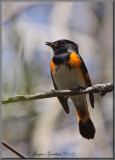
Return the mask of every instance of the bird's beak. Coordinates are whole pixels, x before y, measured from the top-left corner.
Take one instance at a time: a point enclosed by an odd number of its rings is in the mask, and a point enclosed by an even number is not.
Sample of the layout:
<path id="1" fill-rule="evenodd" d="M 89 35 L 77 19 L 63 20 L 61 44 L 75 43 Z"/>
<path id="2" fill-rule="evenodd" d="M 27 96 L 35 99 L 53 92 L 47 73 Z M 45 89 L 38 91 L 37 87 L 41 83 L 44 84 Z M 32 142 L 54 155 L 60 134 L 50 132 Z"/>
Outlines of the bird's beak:
<path id="1" fill-rule="evenodd" d="M 53 48 L 55 47 L 59 47 L 58 46 L 57 42 L 45 42 L 45 44 Z"/>
<path id="2" fill-rule="evenodd" d="M 45 42 L 45 44 L 51 47 L 53 47 L 54 46 L 53 42 Z"/>

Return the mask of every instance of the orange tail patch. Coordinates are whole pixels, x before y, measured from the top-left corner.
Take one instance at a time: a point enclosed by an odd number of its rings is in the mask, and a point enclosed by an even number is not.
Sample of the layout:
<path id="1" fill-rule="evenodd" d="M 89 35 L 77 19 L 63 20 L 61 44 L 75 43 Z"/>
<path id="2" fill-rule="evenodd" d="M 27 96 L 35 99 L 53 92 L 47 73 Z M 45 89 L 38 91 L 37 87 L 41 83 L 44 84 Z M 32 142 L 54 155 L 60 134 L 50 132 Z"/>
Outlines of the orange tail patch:
<path id="1" fill-rule="evenodd" d="M 87 105 L 85 108 L 85 110 L 81 110 L 77 109 L 78 120 L 80 121 L 81 119 L 82 121 L 83 122 L 85 123 L 90 117 Z"/>
<path id="2" fill-rule="evenodd" d="M 96 130 L 92 121 L 90 118 L 89 111 L 88 112 L 88 107 L 86 107 L 85 111 L 82 111 L 77 109 L 78 118 L 79 122 L 79 131 L 82 136 L 87 139 L 93 139 L 95 135 Z"/>

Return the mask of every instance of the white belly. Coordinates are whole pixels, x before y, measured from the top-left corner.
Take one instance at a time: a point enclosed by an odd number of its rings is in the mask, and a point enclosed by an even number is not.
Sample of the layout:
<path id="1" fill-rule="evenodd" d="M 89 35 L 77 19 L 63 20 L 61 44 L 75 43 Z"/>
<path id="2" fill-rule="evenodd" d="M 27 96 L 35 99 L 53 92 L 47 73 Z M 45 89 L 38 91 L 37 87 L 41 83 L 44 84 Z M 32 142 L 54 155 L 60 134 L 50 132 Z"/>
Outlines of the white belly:
<path id="1" fill-rule="evenodd" d="M 65 65 L 61 65 L 57 71 L 52 73 L 53 78 L 56 85 L 58 89 L 72 89 L 77 88 L 83 86 L 85 86 L 84 82 L 79 71 L 80 70 L 78 70 L 75 68 L 70 69 Z M 83 107 L 86 102 L 86 95 L 84 94 L 85 95 L 70 96 L 70 98 L 71 98 L 73 102 L 76 107 Z"/>
<path id="2" fill-rule="evenodd" d="M 64 65 L 60 65 L 59 69 L 55 72 L 53 72 L 53 75 L 52 73 L 54 80 L 54 81 L 58 89 L 69 89 L 76 88 L 82 86 L 84 86 L 84 81 L 82 80 L 80 72 L 75 68 L 76 69 L 71 68 L 73 69 L 69 69 L 66 65 L 62 64 Z"/>

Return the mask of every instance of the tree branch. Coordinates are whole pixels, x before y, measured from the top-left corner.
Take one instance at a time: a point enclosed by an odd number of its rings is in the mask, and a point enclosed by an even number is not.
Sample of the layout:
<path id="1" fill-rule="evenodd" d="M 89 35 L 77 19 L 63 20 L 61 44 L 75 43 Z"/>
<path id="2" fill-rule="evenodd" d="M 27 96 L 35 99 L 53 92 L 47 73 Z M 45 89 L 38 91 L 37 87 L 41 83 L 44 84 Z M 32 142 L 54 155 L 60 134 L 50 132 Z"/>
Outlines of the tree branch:
<path id="1" fill-rule="evenodd" d="M 94 85 L 91 87 L 85 87 L 81 88 L 64 90 L 52 90 L 49 92 L 40 92 L 35 94 L 29 95 L 18 95 L 10 97 L 4 97 L 2 100 L 2 104 L 6 104 L 10 103 L 19 102 L 33 100 L 41 99 L 46 98 L 48 98 L 60 96 L 71 96 L 81 94 L 94 93 L 98 93 L 102 96 L 103 96 L 108 92 L 109 92 L 113 91 L 114 87 L 115 86 L 111 83 L 106 83 L 104 84 L 98 84 Z"/>
<path id="2" fill-rule="evenodd" d="M 2 145 L 3 145 L 10 150 L 21 158 L 26 159 L 26 157 L 25 157 L 20 153 L 8 144 L 6 142 L 2 141 Z"/>

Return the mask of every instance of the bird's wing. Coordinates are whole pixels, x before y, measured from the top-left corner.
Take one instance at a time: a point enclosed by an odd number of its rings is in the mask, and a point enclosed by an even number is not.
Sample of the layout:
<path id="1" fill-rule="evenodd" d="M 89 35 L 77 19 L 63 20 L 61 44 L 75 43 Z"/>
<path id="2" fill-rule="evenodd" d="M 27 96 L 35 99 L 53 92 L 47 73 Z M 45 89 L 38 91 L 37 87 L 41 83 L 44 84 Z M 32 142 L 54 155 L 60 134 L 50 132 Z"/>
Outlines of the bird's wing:
<path id="1" fill-rule="evenodd" d="M 93 86 L 92 85 L 89 74 L 85 65 L 84 61 L 83 61 L 81 57 L 82 62 L 81 60 L 81 65 L 80 66 L 82 73 L 83 71 L 84 80 L 86 84 L 87 87 Z M 94 108 L 94 97 L 93 93 L 89 93 L 89 97 L 92 108 Z"/>
<path id="2" fill-rule="evenodd" d="M 63 96 L 59 96 L 57 97 L 63 108 L 68 115 L 69 113 L 69 107 L 67 101 L 69 99 Z M 51 72 L 51 75 L 54 87 L 56 90 L 58 89 L 55 83 Z"/>
<path id="3" fill-rule="evenodd" d="M 75 53 L 76 52 L 72 52 L 70 55 L 69 64 L 71 64 L 71 66 L 75 67 L 80 70 L 80 72 L 84 80 L 85 84 L 87 87 L 92 86 L 92 85 L 88 72 L 84 62 L 80 55 Z M 92 107 L 94 108 L 94 98 L 93 93 L 89 93 L 89 97 L 90 101 Z"/>

